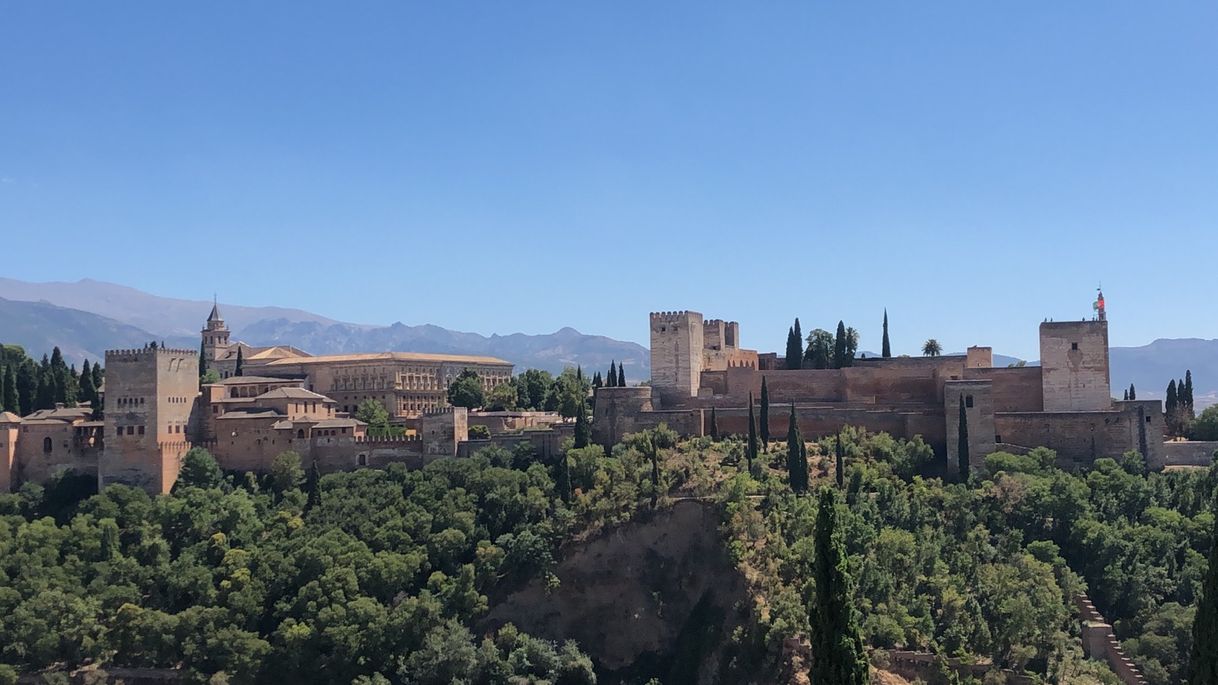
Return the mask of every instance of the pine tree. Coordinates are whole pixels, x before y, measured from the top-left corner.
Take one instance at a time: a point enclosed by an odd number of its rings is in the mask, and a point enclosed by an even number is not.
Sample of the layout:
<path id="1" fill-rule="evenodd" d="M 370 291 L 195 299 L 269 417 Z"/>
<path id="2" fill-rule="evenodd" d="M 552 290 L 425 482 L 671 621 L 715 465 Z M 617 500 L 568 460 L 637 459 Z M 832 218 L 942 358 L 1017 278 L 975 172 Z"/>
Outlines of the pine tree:
<path id="1" fill-rule="evenodd" d="M 306 479 L 305 490 L 307 494 L 307 499 L 305 509 L 306 512 L 315 508 L 321 505 L 320 476 L 316 460 L 313 460 L 311 467 Z"/>
<path id="2" fill-rule="evenodd" d="M 749 472 L 752 473 L 753 463 L 758 454 L 758 447 L 753 397 L 751 393 L 749 395 L 749 421 L 746 454 Z"/>
<path id="3" fill-rule="evenodd" d="M 239 377 L 243 376 L 244 359 L 243 356 L 243 348 L 239 344 L 234 374 L 235 376 Z"/>
<path id="4" fill-rule="evenodd" d="M 618 366 L 618 372 L 616 386 L 619 387 L 626 387 L 626 382 L 624 372 L 624 364 Z"/>
<path id="5" fill-rule="evenodd" d="M 616 364 L 615 360 L 611 361 L 611 365 L 608 374 L 608 387 L 616 387 L 617 383 Z"/>
<path id="6" fill-rule="evenodd" d="M 845 482 L 844 478 L 845 474 L 844 463 L 844 451 L 841 439 L 841 433 L 839 429 L 836 435 L 835 446 L 835 459 L 836 481 L 839 489 L 844 488 Z"/>
<path id="7" fill-rule="evenodd" d="M 1135 387 L 1132 382 L 1129 389 L 1129 401 L 1136 401 L 1136 391 Z"/>
<path id="8" fill-rule="evenodd" d="M 20 401 L 17 380 L 17 370 L 10 364 L 7 369 L 3 380 L 4 384 L 3 390 L 4 404 L 6 410 L 21 416 L 23 408 Z"/>
<path id="9" fill-rule="evenodd" d="M 889 336 L 889 329 L 887 313 L 885 308 L 884 312 L 883 323 L 882 354 L 882 358 L 891 358 L 891 352 Z"/>
<path id="10" fill-rule="evenodd" d="M 805 456 L 803 441 L 798 426 L 794 403 L 790 405 L 789 423 L 787 441 L 788 454 L 787 459 L 788 474 L 790 486 L 795 493 L 800 494 L 807 491 L 808 477 L 806 466 L 802 463 Z"/>
<path id="11" fill-rule="evenodd" d="M 958 461 L 960 476 L 962 482 L 967 482 L 969 477 L 970 461 L 968 428 L 967 415 L 964 396 L 961 393 L 959 404 L 958 435 Z"/>
<path id="12" fill-rule="evenodd" d="M 846 328 L 843 321 L 839 320 L 837 327 L 835 336 L 833 368 L 841 369 L 849 365 L 847 359 L 849 342 L 848 342 Z"/>
<path id="13" fill-rule="evenodd" d="M 769 419 L 769 396 L 766 378 L 763 376 L 760 399 L 760 436 L 762 445 L 766 445 L 770 442 Z"/>
<path id="14" fill-rule="evenodd" d="M 715 440 L 719 440 L 719 433 L 717 423 L 717 416 L 715 408 L 713 406 L 710 418 L 709 431 L 710 437 Z"/>
<path id="15" fill-rule="evenodd" d="M 590 434 L 587 416 L 587 407 L 586 402 L 581 400 L 579 404 L 576 416 L 574 432 L 574 446 L 576 449 L 587 447 L 590 441 Z"/>
<path id="16" fill-rule="evenodd" d="M 788 329 L 785 357 L 786 368 L 790 370 L 802 369 L 803 345 L 799 333 L 797 332 L 798 318 L 795 326 Z"/>
<path id="17" fill-rule="evenodd" d="M 845 550 L 838 527 L 837 514 L 838 497 L 834 489 L 826 487 L 820 493 L 814 540 L 814 594 L 810 612 L 812 666 L 809 679 L 815 684 L 848 685 L 867 685 L 869 681 L 869 668 L 855 612 Z"/>
<path id="18" fill-rule="evenodd" d="M 1193 642 L 1188 669 L 1188 685 L 1211 685 L 1218 682 L 1218 509 L 1216 507 L 1214 528 L 1211 539 L 1208 569 L 1198 603 L 1192 630 Z"/>

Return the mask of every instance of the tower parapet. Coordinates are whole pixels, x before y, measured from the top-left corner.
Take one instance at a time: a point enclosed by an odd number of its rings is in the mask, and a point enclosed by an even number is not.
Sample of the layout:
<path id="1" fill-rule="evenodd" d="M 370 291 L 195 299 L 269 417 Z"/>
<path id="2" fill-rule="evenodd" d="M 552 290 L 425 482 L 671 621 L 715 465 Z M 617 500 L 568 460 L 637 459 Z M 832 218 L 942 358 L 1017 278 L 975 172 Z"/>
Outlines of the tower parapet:
<path id="1" fill-rule="evenodd" d="M 702 367 L 704 343 L 704 321 L 702 313 L 690 311 L 666 311 L 650 313 L 650 343 L 652 386 L 661 397 L 680 398 L 689 398 L 697 395 Z"/>
<path id="2" fill-rule="evenodd" d="M 1071 322 L 1042 322 L 1039 330 L 1044 410 L 1050 412 L 1075 411 L 1101 411 L 1113 408 L 1110 385 L 1108 322 L 1102 319 Z"/>

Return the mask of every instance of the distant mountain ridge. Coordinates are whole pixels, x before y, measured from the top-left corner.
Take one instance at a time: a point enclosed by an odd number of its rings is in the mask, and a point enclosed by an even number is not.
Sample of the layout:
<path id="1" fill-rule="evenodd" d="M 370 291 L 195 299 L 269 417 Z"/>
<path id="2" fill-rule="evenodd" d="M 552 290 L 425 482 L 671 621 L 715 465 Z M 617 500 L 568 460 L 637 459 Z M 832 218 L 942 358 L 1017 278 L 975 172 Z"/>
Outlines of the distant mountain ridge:
<path id="1" fill-rule="evenodd" d="M 581 366 L 589 373 L 607 369 L 611 361 L 624 362 L 628 382 L 649 379 L 649 353 L 643 346 L 602 336 L 586 335 L 568 327 L 549 334 L 486 335 L 454 331 L 430 324 L 413 326 L 400 323 L 378 326 L 341 322 L 302 310 L 278 307 L 254 307 L 220 303 L 221 312 L 235 339 L 254 345 L 288 344 L 315 354 L 399 351 L 488 355 L 511 361 L 520 370 L 534 367 L 557 373 L 567 366 Z M 79 364 L 84 358 L 99 358 L 106 348 L 137 346 L 155 340 L 197 349 L 200 332 L 212 302 L 161 297 L 124 286 L 86 279 L 72 283 L 33 283 L 0 277 L 0 297 L 10 304 L 0 310 L 0 342 L 20 344 L 33 356 L 58 345 L 69 360 Z"/>

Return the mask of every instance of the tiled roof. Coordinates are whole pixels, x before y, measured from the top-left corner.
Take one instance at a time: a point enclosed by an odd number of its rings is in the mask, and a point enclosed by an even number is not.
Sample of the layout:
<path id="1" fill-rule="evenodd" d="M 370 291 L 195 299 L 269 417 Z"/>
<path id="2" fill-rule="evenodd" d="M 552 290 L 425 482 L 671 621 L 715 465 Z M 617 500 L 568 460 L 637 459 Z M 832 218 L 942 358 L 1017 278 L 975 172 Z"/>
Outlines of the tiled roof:
<path id="1" fill-rule="evenodd" d="M 232 410 L 225 413 L 218 417 L 217 420 L 232 419 L 265 418 L 282 417 L 283 415 L 272 409 L 259 409 L 255 408 L 250 410 Z"/>
<path id="2" fill-rule="evenodd" d="M 227 385 L 255 384 L 262 383 L 293 383 L 298 381 L 291 379 L 257 376 L 233 376 L 217 381 L 212 384 Z"/>
<path id="3" fill-rule="evenodd" d="M 22 421 L 21 417 L 11 412 L 4 411 L 6 412 L 0 412 L 0 423 L 18 423 Z"/>
<path id="4" fill-rule="evenodd" d="M 294 387 L 287 387 L 274 389 L 260 395 L 256 398 L 257 400 L 272 399 L 301 399 L 333 403 L 335 401 L 323 395 L 302 388 Z"/>

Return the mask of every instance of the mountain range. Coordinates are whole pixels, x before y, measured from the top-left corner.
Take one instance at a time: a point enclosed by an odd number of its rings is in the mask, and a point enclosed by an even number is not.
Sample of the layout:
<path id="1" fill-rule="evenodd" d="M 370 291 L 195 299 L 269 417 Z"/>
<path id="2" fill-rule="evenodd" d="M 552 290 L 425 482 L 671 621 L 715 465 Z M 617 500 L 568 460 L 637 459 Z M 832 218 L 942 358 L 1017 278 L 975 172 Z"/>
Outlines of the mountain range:
<path id="1" fill-rule="evenodd" d="M 567 366 L 580 365 L 586 370 L 606 369 L 611 361 L 625 362 L 628 380 L 637 381 L 649 378 L 649 353 L 643 345 L 563 328 L 548 334 L 487 335 L 456 331 L 429 324 L 380 326 L 342 322 L 299 309 L 219 304 L 234 339 L 254 345 L 289 344 L 316 354 L 328 354 L 379 351 L 404 351 L 490 355 L 513 362 L 518 369 L 538 368 L 557 373 Z M 199 331 L 213 303 L 207 301 L 166 298 L 121 285 L 88 279 L 72 282 L 35 283 L 0 277 L 0 342 L 22 345 L 32 355 L 39 356 L 57 345 L 71 363 L 100 359 L 105 349 L 140 346 L 150 341 L 195 349 L 199 343 Z M 1218 402 L 1218 339 L 1159 339 L 1140 347 L 1111 347 L 1111 384 L 1117 397 L 1133 382 L 1141 399 L 1163 399 L 1167 383 L 1192 369 L 1198 409 Z M 995 354 L 995 365 L 1004 366 L 1016 362 L 1016 358 Z"/>

